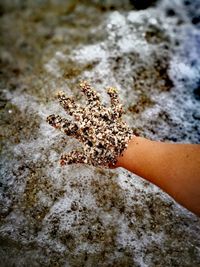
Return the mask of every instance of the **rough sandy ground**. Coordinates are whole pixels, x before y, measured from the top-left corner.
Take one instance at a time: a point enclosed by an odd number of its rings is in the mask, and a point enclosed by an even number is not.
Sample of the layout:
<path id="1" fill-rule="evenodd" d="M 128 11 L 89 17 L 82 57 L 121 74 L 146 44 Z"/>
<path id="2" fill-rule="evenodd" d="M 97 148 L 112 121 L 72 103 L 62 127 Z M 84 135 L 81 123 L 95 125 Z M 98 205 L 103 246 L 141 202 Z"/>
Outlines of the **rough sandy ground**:
<path id="1" fill-rule="evenodd" d="M 0 266 L 64 266 L 68 267 L 89 266 L 182 266 L 200 266 L 200 219 L 177 204 L 168 196 L 159 189 L 122 169 L 112 171 L 79 165 L 62 168 L 58 164 L 61 153 L 72 149 L 77 146 L 77 142 L 52 129 L 45 121 L 47 115 L 54 113 L 64 114 L 54 99 L 54 93 L 59 89 L 75 95 L 78 101 L 84 103 L 76 84 L 80 79 L 89 79 L 101 95 L 104 102 L 109 102 L 103 87 L 116 86 L 127 111 L 125 118 L 136 134 L 158 140 L 162 140 L 200 143 L 200 27 L 199 23 L 200 1 L 164 0 L 147 9 L 137 11 L 125 1 L 88 1 L 57 2 L 39 1 L 1 1 L 0 76 L 1 97 L 0 106 L 1 137 L 0 202 Z"/>

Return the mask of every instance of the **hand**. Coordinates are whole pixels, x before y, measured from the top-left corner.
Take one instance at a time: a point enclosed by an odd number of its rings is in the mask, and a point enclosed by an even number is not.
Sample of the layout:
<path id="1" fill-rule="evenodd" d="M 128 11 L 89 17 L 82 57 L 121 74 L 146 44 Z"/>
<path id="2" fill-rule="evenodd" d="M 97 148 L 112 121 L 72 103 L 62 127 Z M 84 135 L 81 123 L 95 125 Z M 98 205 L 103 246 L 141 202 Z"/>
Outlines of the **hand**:
<path id="1" fill-rule="evenodd" d="M 65 95 L 64 92 L 59 92 L 57 96 L 61 105 L 69 115 L 74 117 L 74 121 L 53 114 L 47 117 L 47 122 L 52 126 L 60 130 L 69 136 L 75 137 L 77 139 L 83 144 L 83 148 L 78 150 L 74 150 L 67 154 L 63 154 L 60 161 L 61 165 L 77 163 L 84 163 L 96 166 L 101 166 L 106 167 L 113 166 L 117 163 L 117 158 L 121 155 L 126 148 L 129 140 L 133 137 L 133 132 L 121 118 L 123 113 L 122 106 L 119 101 L 118 95 L 116 89 L 112 87 L 108 88 L 107 92 L 111 100 L 111 106 L 107 107 L 101 104 L 99 94 L 85 81 L 80 83 L 80 88 L 87 98 L 87 105 L 83 107 L 76 103 L 74 99 Z"/>

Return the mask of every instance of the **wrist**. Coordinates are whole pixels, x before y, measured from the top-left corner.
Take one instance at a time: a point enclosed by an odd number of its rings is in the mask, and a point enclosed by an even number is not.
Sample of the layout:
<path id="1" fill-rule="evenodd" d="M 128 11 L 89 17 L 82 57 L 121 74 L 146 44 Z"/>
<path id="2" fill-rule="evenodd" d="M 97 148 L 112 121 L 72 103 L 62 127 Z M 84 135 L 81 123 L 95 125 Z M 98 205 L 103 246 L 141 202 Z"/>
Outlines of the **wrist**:
<path id="1" fill-rule="evenodd" d="M 138 137 L 134 135 L 130 140 L 129 139 L 128 145 L 127 147 L 117 159 L 117 163 L 115 164 L 114 168 L 121 167 L 126 168 L 128 160 L 128 158 L 129 158 L 134 145 L 138 143 L 137 141 L 139 137 Z"/>

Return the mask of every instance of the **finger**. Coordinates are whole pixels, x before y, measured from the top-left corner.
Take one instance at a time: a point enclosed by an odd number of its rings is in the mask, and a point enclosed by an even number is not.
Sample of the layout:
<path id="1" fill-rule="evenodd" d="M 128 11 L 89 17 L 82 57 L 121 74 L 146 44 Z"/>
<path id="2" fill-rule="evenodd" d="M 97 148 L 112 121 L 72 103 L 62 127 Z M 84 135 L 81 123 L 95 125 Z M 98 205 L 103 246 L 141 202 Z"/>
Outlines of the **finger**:
<path id="1" fill-rule="evenodd" d="M 73 151 L 72 151 L 68 153 L 62 155 L 60 159 L 60 163 L 62 167 L 63 166 L 67 164 L 75 164 L 82 163 L 86 164 L 88 162 L 87 159 L 87 158 L 84 152 L 82 151 L 75 150 Z"/>
<path id="2" fill-rule="evenodd" d="M 63 91 L 59 91 L 57 95 L 58 98 L 61 105 L 64 109 L 70 116 L 75 115 L 77 116 L 83 112 L 83 108 L 79 106 L 79 105 L 75 103 L 75 100 L 71 97 L 67 97 Z"/>
<path id="3" fill-rule="evenodd" d="M 80 84 L 81 91 L 85 94 L 87 98 L 89 103 L 92 104 L 97 104 L 95 103 L 100 101 L 99 94 L 92 88 L 88 82 L 84 81 L 83 80 Z"/>
<path id="4" fill-rule="evenodd" d="M 79 138 L 78 127 L 75 123 L 71 122 L 71 121 L 61 117 L 59 115 L 55 115 L 53 114 L 47 117 L 47 122 L 52 126 L 57 129 L 61 130 L 63 132 L 67 135 L 70 136 L 74 136 L 75 138 Z"/>
<path id="5" fill-rule="evenodd" d="M 55 128 L 61 129 L 60 128 L 60 127 L 62 120 L 60 116 L 53 114 L 49 115 L 46 119 L 46 120 L 49 124 Z"/>
<path id="6" fill-rule="evenodd" d="M 114 110 L 114 115 L 117 117 L 121 117 L 121 116 L 123 112 L 122 105 L 120 103 L 119 96 L 118 98 L 118 93 L 116 89 L 117 88 L 111 87 L 110 86 L 107 90 L 107 93 L 110 97 L 111 101 L 111 105 L 113 112 Z"/>

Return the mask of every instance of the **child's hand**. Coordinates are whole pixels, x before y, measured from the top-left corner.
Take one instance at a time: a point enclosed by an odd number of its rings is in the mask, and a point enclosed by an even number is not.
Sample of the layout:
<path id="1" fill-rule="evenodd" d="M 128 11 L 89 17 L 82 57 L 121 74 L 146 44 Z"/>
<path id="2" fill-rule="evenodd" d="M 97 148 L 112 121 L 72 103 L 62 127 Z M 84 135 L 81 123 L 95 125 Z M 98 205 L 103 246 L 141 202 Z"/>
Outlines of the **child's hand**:
<path id="1" fill-rule="evenodd" d="M 111 99 L 111 107 L 106 107 L 100 103 L 99 94 L 94 90 L 91 87 L 86 81 L 80 83 L 81 90 L 86 96 L 88 101 L 86 107 L 81 107 L 71 98 L 66 96 L 63 92 L 59 92 L 58 95 L 59 102 L 68 114 L 74 117 L 74 121 L 69 120 L 53 114 L 47 117 L 47 121 L 50 125 L 64 132 L 66 135 L 74 137 L 83 143 L 83 149 L 71 151 L 70 153 L 61 155 L 61 165 L 77 163 L 85 163 L 96 166 L 102 166 L 107 167 L 111 165 L 115 165 L 119 156 L 120 156 L 127 146 L 128 142 L 133 137 L 133 132 L 121 118 L 123 111 L 122 106 L 119 101 L 117 92 L 115 88 L 108 88 L 107 92 Z"/>

